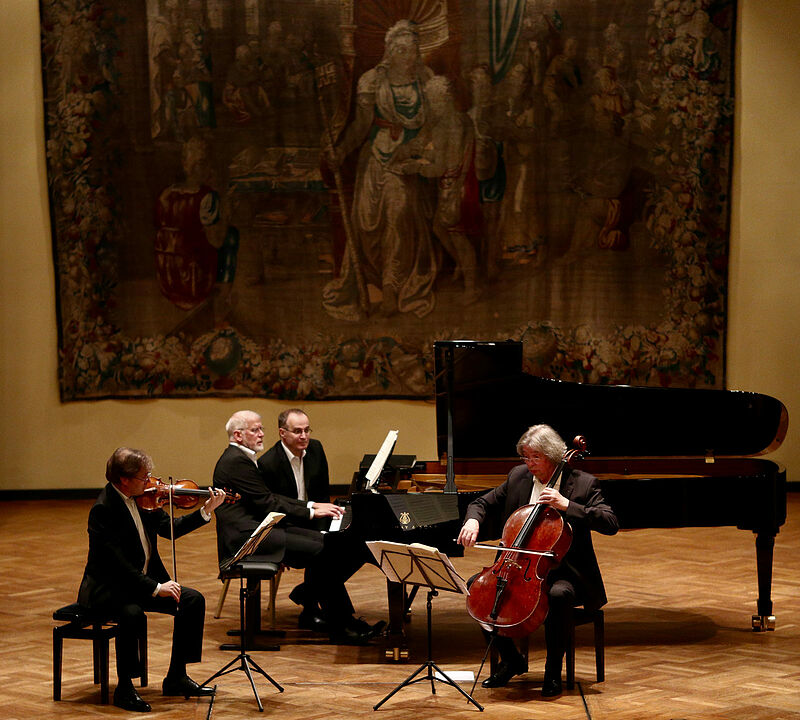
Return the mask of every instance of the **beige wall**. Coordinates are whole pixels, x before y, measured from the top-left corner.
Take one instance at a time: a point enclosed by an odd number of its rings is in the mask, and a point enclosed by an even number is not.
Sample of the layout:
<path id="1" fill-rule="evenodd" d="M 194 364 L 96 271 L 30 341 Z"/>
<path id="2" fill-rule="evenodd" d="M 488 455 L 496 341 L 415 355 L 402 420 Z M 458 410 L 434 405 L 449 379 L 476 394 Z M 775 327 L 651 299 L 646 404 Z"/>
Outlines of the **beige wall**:
<path id="1" fill-rule="evenodd" d="M 56 379 L 56 335 L 53 274 L 45 178 L 37 0 L 1 0 L 0 11 L 0 267 L 0 489 L 99 487 L 107 455 L 119 444 L 131 444 L 149 450 L 155 459 L 157 472 L 206 483 L 225 441 L 223 423 L 231 412 L 245 405 L 264 414 L 268 427 L 283 404 L 269 401 L 207 400 L 111 401 L 59 404 Z M 728 388 L 764 392 L 782 399 L 791 414 L 800 413 L 800 390 L 793 374 L 798 367 L 800 324 L 800 247 L 797 243 L 800 152 L 796 118 L 800 117 L 800 61 L 791 39 L 800 27 L 800 4 L 794 0 L 740 0 L 736 142 L 730 303 L 729 310 Z M 400 429 L 398 451 L 429 459 L 435 456 L 434 413 L 431 403 L 384 401 L 307 404 L 317 436 L 325 442 L 336 482 L 347 482 L 363 453 L 375 451 L 389 428 Z M 782 449 L 773 455 L 791 470 L 800 467 L 797 421 Z"/>

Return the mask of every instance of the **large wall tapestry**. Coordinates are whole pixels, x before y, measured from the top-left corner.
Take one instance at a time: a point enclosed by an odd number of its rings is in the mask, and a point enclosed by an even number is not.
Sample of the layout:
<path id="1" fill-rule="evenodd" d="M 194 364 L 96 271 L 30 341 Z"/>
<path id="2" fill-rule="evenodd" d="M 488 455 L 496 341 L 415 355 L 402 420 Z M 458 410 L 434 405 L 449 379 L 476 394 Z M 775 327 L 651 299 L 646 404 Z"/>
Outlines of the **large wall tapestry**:
<path id="1" fill-rule="evenodd" d="M 441 339 L 523 340 L 526 371 L 576 382 L 723 387 L 733 87 L 735 0 L 41 0 L 48 173 L 58 294 L 61 399 L 227 395 L 311 399 L 354 397 L 431 397 L 433 341 Z"/>

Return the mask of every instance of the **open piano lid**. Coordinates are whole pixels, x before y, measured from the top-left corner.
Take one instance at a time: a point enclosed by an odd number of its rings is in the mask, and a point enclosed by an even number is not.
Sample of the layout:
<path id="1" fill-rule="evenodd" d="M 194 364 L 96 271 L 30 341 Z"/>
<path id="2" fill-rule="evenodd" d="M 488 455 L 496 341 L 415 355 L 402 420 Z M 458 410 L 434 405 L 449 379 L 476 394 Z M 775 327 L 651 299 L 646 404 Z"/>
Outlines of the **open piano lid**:
<path id="1" fill-rule="evenodd" d="M 770 396 L 750 392 L 701 389 L 663 388 L 620 385 L 603 386 L 552 380 L 522 372 L 522 342 L 485 342 L 461 340 L 435 342 L 437 437 L 437 448 L 440 458 L 447 453 L 448 413 L 452 414 L 454 459 L 514 458 L 516 441 L 530 425 L 545 423 L 554 427 L 569 446 L 576 435 L 585 435 L 591 457 L 697 457 L 754 456 L 775 450 L 785 438 L 789 416 L 782 402 Z"/>

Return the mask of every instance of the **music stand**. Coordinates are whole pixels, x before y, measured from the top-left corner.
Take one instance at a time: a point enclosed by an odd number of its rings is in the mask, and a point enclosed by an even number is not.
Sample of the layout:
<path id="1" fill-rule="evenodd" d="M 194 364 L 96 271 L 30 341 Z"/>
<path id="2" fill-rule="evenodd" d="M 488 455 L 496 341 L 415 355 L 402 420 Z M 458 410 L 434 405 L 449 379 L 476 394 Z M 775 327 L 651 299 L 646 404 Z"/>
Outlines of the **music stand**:
<path id="1" fill-rule="evenodd" d="M 427 661 L 423 664 L 373 707 L 374 711 L 403 688 L 418 682 L 429 680 L 431 684 L 431 693 L 436 694 L 435 681 L 442 682 L 453 687 L 482 712 L 484 708 L 459 686 L 443 671 L 434 662 L 432 656 L 432 598 L 438 595 L 438 589 L 466 594 L 468 591 L 463 579 L 459 576 L 448 557 L 435 548 L 418 544 L 405 544 L 381 541 L 372 541 L 366 543 L 378 562 L 379 567 L 390 581 L 427 587 Z M 418 677 L 423 671 L 427 671 L 424 676 Z"/>
<path id="2" fill-rule="evenodd" d="M 257 691 L 252 671 L 259 673 L 263 676 L 282 693 L 284 689 L 246 653 L 246 623 L 245 600 L 247 592 L 244 581 L 244 574 L 240 574 L 240 651 L 238 655 L 201 684 L 206 685 L 217 677 L 239 670 L 245 672 L 253 690 L 259 710 L 263 713 L 263 706 Z M 253 554 L 272 529 L 285 515 L 281 513 L 270 512 L 234 556 L 220 565 L 220 570 L 225 571 L 231 569 L 234 565 L 249 555 Z"/>

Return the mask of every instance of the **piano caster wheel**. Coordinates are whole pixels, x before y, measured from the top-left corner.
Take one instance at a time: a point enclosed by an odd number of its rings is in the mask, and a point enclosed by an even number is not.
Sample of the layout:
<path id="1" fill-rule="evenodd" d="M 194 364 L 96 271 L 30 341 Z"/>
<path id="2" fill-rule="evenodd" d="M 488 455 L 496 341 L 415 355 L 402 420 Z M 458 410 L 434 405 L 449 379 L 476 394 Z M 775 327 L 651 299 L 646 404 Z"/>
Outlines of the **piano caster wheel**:
<path id="1" fill-rule="evenodd" d="M 752 628 L 754 632 L 775 631 L 775 622 L 776 620 L 774 615 L 767 616 L 753 615 L 752 618 Z"/>
<path id="2" fill-rule="evenodd" d="M 392 661 L 396 662 L 409 659 L 409 652 L 407 648 L 402 648 L 397 647 L 393 648 L 387 648 L 385 651 L 385 658 Z"/>

